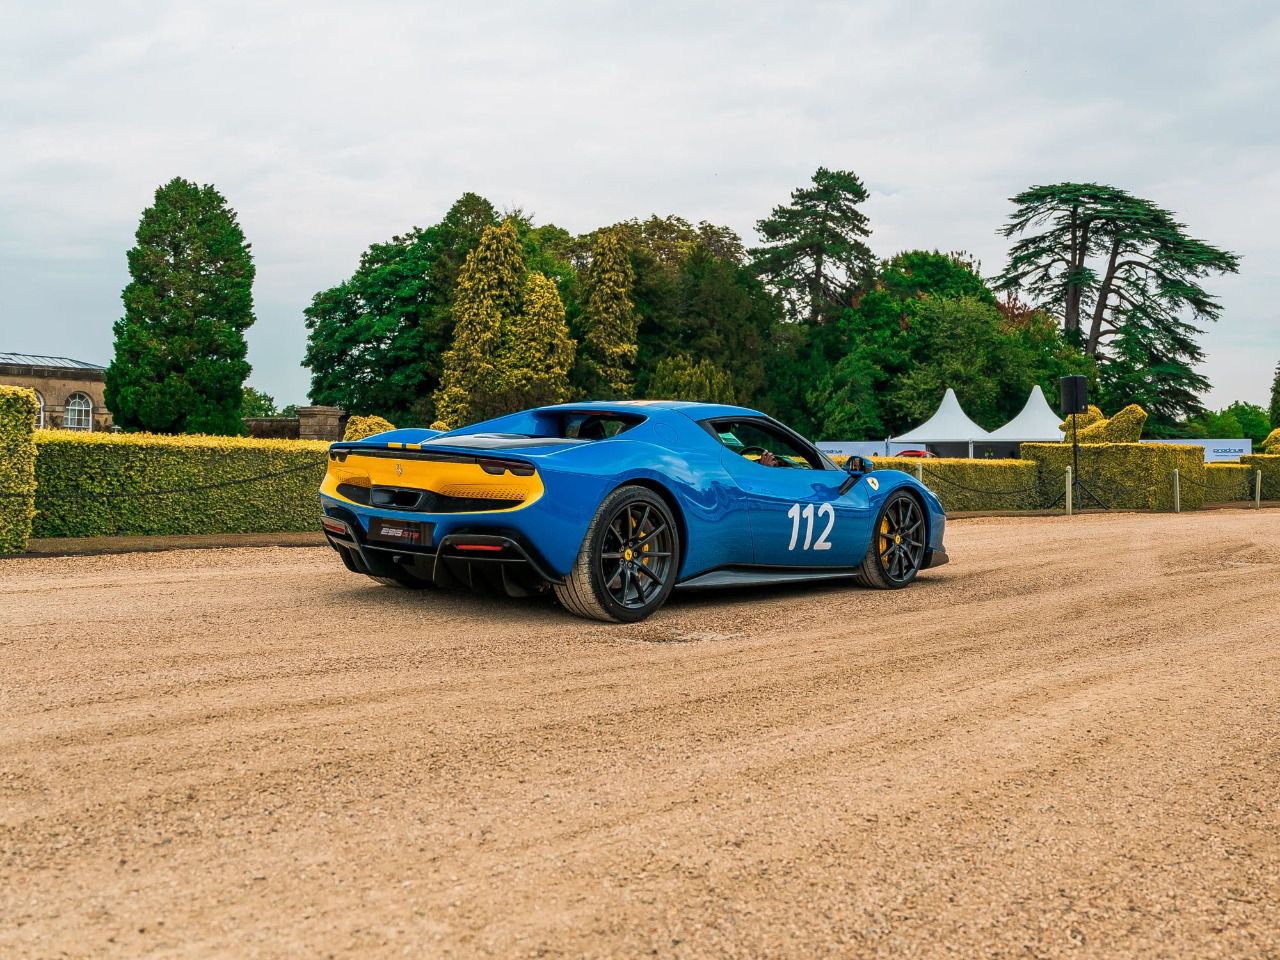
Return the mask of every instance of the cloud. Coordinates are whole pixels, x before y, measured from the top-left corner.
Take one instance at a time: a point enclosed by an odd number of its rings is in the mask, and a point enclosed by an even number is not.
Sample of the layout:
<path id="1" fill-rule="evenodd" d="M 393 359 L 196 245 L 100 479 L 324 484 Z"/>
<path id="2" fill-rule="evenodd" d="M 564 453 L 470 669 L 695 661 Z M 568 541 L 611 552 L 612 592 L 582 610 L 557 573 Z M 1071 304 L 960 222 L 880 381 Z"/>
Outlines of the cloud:
<path id="1" fill-rule="evenodd" d="M 1114 183 L 1175 209 L 1197 235 L 1244 255 L 1243 275 L 1213 284 L 1225 303 L 1224 319 L 1205 335 L 1213 403 L 1264 399 L 1280 346 L 1274 310 L 1279 149 L 1269 111 L 1277 96 L 1280 22 L 1266 4 L 1132 6 L 1112 4 L 926 3 L 340 3 L 9 4 L 0 45 L 0 183 L 0 269 L 7 295 L 0 331 L 3 347 L 108 360 L 132 233 L 156 186 L 176 175 L 216 184 L 237 210 L 257 257 L 257 324 L 249 336 L 254 383 L 286 402 L 302 400 L 306 390 L 301 313 L 312 294 L 348 276 L 366 245 L 435 219 L 466 189 L 578 231 L 626 217 L 668 212 L 730 224 L 749 238 L 755 222 L 821 165 L 857 170 L 872 190 L 873 247 L 883 256 L 908 247 L 967 249 L 996 271 L 1006 248 L 995 232 L 1009 211 L 1008 196 L 1033 183 L 1085 179 Z"/>

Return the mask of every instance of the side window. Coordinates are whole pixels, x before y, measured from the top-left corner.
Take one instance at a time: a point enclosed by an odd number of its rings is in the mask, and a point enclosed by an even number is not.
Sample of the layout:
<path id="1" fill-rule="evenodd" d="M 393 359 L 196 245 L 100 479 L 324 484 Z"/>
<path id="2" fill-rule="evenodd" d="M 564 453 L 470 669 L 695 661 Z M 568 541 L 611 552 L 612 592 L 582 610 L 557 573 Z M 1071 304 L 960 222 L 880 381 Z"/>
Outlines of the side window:
<path id="1" fill-rule="evenodd" d="M 756 421 L 715 421 L 709 424 L 710 432 L 727 448 L 764 467 L 799 469 L 824 469 L 824 464 L 810 451 L 795 443 L 790 437 L 766 424 Z"/>

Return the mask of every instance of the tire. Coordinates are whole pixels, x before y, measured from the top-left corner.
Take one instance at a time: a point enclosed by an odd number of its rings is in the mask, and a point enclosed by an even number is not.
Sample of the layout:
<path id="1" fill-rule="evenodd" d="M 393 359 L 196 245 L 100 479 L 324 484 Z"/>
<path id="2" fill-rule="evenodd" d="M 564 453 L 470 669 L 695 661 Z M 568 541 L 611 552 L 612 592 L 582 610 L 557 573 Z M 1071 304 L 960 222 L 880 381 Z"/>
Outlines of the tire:
<path id="1" fill-rule="evenodd" d="M 876 589 L 900 589 L 910 584 L 922 567 L 926 549 L 927 527 L 923 508 L 918 500 L 909 493 L 899 490 L 889 496 L 878 514 L 870 545 L 858 571 L 858 579 L 863 585 Z"/>
<path id="2" fill-rule="evenodd" d="M 603 500 L 590 524 L 573 567 L 563 585 L 554 585 L 555 596 L 565 609 L 581 617 L 609 622 L 637 622 L 651 615 L 665 603 L 674 585 L 680 557 L 679 531 L 670 510 L 660 496 L 645 487 L 625 486 L 614 491 Z"/>

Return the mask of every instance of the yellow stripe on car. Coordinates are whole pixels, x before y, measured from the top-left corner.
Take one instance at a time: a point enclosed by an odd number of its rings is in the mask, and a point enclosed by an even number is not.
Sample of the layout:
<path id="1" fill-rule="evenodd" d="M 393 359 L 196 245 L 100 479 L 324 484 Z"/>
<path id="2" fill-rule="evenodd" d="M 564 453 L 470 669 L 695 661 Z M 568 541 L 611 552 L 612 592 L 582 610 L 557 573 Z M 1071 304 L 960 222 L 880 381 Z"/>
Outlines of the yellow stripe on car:
<path id="1" fill-rule="evenodd" d="M 545 488 L 536 472 L 530 476 L 515 476 L 508 471 L 499 476 L 486 473 L 479 464 L 407 458 L 362 456 L 352 453 L 343 461 L 331 460 L 320 491 L 326 495 L 345 502 L 356 503 L 338 492 L 339 483 L 365 487 L 389 487 L 428 491 L 449 497 L 495 500 L 519 500 L 518 505 L 497 510 L 468 512 L 503 512 L 520 509 L 533 503 L 542 496 Z"/>

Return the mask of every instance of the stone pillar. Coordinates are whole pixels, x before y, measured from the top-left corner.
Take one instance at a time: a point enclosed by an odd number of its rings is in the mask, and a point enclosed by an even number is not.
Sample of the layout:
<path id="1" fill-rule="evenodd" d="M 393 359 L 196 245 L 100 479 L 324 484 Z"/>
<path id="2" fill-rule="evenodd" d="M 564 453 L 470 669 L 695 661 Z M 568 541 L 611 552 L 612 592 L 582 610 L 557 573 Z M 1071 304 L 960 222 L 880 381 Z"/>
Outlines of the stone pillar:
<path id="1" fill-rule="evenodd" d="M 342 438 L 346 418 L 346 414 L 340 408 L 329 406 L 309 406 L 298 408 L 299 426 L 299 438 L 315 440 L 338 440 Z"/>

